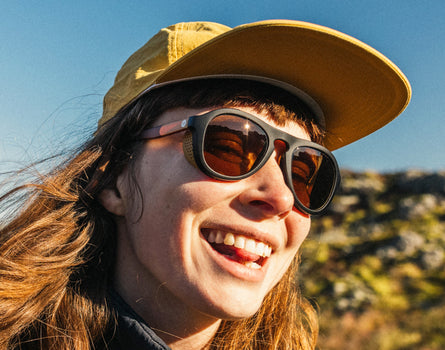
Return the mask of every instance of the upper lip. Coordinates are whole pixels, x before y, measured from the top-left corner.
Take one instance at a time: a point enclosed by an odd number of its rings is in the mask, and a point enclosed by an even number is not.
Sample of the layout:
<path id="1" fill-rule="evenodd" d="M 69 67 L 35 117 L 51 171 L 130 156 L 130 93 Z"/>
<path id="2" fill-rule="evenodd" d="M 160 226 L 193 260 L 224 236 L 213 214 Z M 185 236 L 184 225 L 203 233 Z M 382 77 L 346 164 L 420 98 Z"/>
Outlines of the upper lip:
<path id="1" fill-rule="evenodd" d="M 243 225 L 230 225 L 214 223 L 204 223 L 201 227 L 201 229 L 210 230 L 218 230 L 226 232 L 245 236 L 246 237 L 251 238 L 269 245 L 271 246 L 274 252 L 280 245 L 278 234 L 274 234 L 273 232 L 267 232 L 262 230 L 256 229 L 251 226 L 248 227 Z"/>

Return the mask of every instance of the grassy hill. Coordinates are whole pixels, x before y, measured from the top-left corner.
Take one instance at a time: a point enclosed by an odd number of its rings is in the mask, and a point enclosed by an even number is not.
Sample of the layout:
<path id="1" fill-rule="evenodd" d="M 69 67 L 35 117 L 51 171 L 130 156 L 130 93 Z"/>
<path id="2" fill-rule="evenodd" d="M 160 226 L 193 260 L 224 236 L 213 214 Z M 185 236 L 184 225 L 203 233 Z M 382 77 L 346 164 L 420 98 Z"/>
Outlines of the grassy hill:
<path id="1" fill-rule="evenodd" d="M 428 350 L 445 349 L 445 172 L 431 173 L 412 171 L 391 174 L 361 173 L 342 171 L 342 185 L 326 216 L 314 217 L 311 233 L 302 250 L 302 265 L 299 278 L 305 295 L 320 308 L 320 333 L 319 348 L 324 350 L 335 349 L 377 349 L 382 350 L 405 349 Z"/>

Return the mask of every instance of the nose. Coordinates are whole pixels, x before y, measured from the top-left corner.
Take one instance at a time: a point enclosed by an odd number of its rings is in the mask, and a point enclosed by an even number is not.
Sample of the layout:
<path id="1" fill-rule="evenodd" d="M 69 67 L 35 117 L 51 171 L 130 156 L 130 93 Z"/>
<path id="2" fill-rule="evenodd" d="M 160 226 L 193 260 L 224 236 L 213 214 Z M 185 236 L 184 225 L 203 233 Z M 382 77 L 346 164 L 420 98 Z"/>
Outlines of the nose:
<path id="1" fill-rule="evenodd" d="M 287 217 L 292 211 L 294 203 L 293 195 L 286 183 L 281 169 L 279 163 L 282 153 L 277 147 L 273 154 L 263 167 L 250 177 L 244 180 L 246 187 L 238 197 L 244 207 L 257 218 L 266 218 L 277 217 L 280 219 Z"/>

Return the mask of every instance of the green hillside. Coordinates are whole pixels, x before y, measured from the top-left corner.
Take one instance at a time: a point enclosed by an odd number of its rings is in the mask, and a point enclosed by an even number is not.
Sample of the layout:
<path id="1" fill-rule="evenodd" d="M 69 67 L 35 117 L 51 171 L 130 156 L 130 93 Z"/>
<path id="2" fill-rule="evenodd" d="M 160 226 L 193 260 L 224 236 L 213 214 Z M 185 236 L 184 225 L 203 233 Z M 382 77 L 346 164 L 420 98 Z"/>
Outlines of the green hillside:
<path id="1" fill-rule="evenodd" d="M 342 171 L 342 185 L 326 216 L 314 218 L 311 233 L 302 250 L 302 265 L 299 278 L 305 295 L 320 308 L 320 349 L 377 349 L 381 350 L 404 349 L 428 350 L 445 349 L 445 172 L 431 173 L 412 171 L 391 174 L 359 173 Z"/>

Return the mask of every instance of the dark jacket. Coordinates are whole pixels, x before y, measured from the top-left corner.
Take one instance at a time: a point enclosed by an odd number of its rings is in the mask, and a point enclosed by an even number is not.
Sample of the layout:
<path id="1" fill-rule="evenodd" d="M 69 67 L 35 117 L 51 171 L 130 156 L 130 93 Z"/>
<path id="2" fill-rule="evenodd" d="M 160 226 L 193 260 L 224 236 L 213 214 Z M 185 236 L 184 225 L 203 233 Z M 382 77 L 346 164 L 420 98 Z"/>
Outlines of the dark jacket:
<path id="1" fill-rule="evenodd" d="M 111 340 L 108 344 L 108 350 L 171 350 L 149 327 L 140 316 L 136 314 L 126 302 L 115 291 L 111 291 L 109 295 L 109 302 L 117 314 L 117 328 L 111 336 Z"/>

